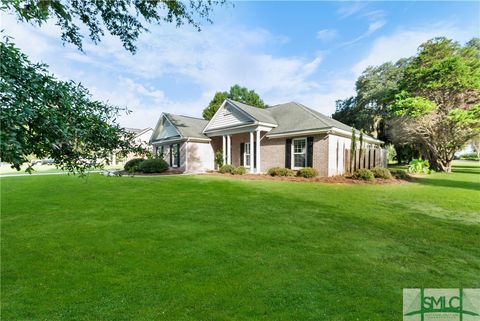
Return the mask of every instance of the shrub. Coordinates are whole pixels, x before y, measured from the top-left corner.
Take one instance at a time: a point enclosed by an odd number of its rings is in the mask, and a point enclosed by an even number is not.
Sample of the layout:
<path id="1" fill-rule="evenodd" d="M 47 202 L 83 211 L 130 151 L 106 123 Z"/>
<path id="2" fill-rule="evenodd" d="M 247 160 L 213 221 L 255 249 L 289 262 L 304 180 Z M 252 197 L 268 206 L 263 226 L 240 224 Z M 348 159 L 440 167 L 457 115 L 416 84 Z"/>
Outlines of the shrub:
<path id="1" fill-rule="evenodd" d="M 271 176 L 294 176 L 294 172 L 291 169 L 279 167 L 273 167 L 268 169 L 267 174 Z"/>
<path id="2" fill-rule="evenodd" d="M 390 172 L 393 177 L 397 179 L 407 179 L 408 177 L 408 175 L 406 171 L 401 169 L 390 169 Z"/>
<path id="3" fill-rule="evenodd" d="M 472 153 L 467 153 L 460 155 L 459 159 L 460 158 L 462 160 L 479 160 L 478 156 L 476 152 L 470 152 Z"/>
<path id="4" fill-rule="evenodd" d="M 128 172 L 137 172 L 139 169 L 139 165 L 145 160 L 142 158 L 135 158 L 126 162 L 124 166 L 124 170 Z"/>
<path id="5" fill-rule="evenodd" d="M 226 164 L 226 165 L 221 166 L 219 170 L 220 173 L 227 173 L 234 174 L 235 168 L 235 166 Z"/>
<path id="6" fill-rule="evenodd" d="M 224 164 L 223 154 L 222 150 L 216 150 L 214 160 L 216 167 L 220 169 Z"/>
<path id="7" fill-rule="evenodd" d="M 408 172 L 410 173 L 429 174 L 430 174 L 431 170 L 430 169 L 430 165 L 428 161 L 429 160 L 415 159 L 409 163 Z"/>
<path id="8" fill-rule="evenodd" d="M 246 168 L 242 166 L 239 166 L 234 169 L 232 174 L 235 175 L 244 175 L 246 172 Z"/>
<path id="9" fill-rule="evenodd" d="M 169 165 L 168 164 L 165 160 L 156 158 L 158 159 L 147 159 L 140 163 L 139 168 L 140 171 L 146 173 L 159 173 L 163 172 L 168 169 Z"/>
<path id="10" fill-rule="evenodd" d="M 375 178 L 390 179 L 392 178 L 392 174 L 390 172 L 387 168 L 379 167 L 375 167 L 371 169 L 371 171 L 373 174 Z"/>
<path id="11" fill-rule="evenodd" d="M 312 178 L 318 176 L 318 171 L 315 169 L 310 167 L 306 167 L 301 169 L 297 172 L 297 176 L 307 178 Z"/>
<path id="12" fill-rule="evenodd" d="M 374 178 L 374 174 L 368 169 L 363 168 L 365 169 L 360 169 L 356 170 L 352 176 L 354 179 L 361 180 L 373 180 Z"/>

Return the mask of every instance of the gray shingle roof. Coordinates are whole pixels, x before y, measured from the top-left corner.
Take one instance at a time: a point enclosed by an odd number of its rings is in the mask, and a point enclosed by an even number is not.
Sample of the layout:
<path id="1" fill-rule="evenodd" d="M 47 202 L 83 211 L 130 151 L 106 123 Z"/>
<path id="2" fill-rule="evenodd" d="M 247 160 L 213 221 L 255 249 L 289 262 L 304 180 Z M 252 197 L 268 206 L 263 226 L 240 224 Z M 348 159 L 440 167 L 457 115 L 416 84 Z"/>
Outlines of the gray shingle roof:
<path id="1" fill-rule="evenodd" d="M 177 129 L 183 137 L 209 139 L 206 135 L 203 134 L 203 130 L 208 123 L 208 121 L 203 119 L 193 117 L 178 115 L 168 113 L 164 113 L 169 120 Z"/>
<path id="2" fill-rule="evenodd" d="M 266 135 L 282 134 L 286 134 L 300 131 L 317 130 L 335 128 L 349 132 L 353 131 L 351 127 L 321 113 L 296 102 L 291 102 L 268 107 L 264 109 L 251 106 L 228 99 L 229 102 L 245 112 L 258 121 L 277 125 Z M 202 133 L 209 121 L 203 119 L 165 113 L 166 116 L 178 130 L 183 137 L 199 138 L 208 139 L 209 137 Z M 372 137 L 366 135 L 364 136 L 373 139 Z M 360 131 L 356 130 L 357 134 Z"/>
<path id="3" fill-rule="evenodd" d="M 263 109 L 261 108 L 255 107 L 239 102 L 229 99 L 227 99 L 227 101 L 244 111 L 256 120 L 260 122 L 268 123 L 271 124 L 278 125 L 276 120 L 267 109 Z"/>
<path id="4" fill-rule="evenodd" d="M 328 128 L 332 127 L 348 131 L 352 131 L 351 127 L 320 113 L 301 104 L 294 102 L 288 102 L 290 103 L 281 104 L 269 107 L 267 109 L 277 121 L 278 127 L 272 129 L 269 133 L 270 134 L 289 133 L 287 132 L 310 130 Z"/>

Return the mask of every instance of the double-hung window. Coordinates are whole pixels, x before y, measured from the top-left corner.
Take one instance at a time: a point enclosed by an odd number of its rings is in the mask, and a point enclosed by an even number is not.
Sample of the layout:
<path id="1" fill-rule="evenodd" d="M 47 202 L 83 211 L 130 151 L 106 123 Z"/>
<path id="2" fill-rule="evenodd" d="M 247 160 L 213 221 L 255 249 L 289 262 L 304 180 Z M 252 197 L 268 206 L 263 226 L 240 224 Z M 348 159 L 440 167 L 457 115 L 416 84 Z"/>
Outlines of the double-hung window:
<path id="1" fill-rule="evenodd" d="M 244 163 L 245 167 L 251 167 L 251 152 L 250 143 L 245 143 L 244 146 Z"/>
<path id="2" fill-rule="evenodd" d="M 306 167 L 307 161 L 307 142 L 306 138 L 299 138 L 297 139 L 293 139 L 292 142 L 292 159 L 293 169 L 299 169 L 305 167 Z"/>

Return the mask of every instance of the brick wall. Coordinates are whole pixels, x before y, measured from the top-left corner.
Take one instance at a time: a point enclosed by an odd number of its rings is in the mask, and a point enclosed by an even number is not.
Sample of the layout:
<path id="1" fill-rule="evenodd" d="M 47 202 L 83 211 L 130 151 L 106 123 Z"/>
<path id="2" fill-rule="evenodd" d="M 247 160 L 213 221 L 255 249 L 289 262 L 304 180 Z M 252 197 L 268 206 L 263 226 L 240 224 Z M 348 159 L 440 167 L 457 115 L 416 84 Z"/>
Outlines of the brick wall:
<path id="1" fill-rule="evenodd" d="M 281 167 L 285 167 L 285 150 L 286 138 L 270 139 L 265 137 L 262 141 L 261 150 L 262 166 L 261 168 L 264 173 L 268 168 L 277 166 Z M 314 135 L 313 156 L 313 167 L 318 170 L 320 176 L 328 176 L 328 140 L 326 135 Z"/>
<path id="2" fill-rule="evenodd" d="M 328 176 L 328 151 L 329 153 L 328 136 L 326 135 L 314 135 L 313 158 L 313 167 L 319 171 L 319 176 Z"/>
<path id="3" fill-rule="evenodd" d="M 262 132 L 260 137 L 263 137 L 261 141 L 261 171 L 265 172 L 272 167 L 285 167 L 285 150 L 286 138 L 278 138 L 270 139 L 264 136 L 266 132 Z M 313 167 L 318 170 L 320 176 L 328 176 L 328 135 L 314 135 L 313 156 Z M 249 133 L 243 133 L 241 134 L 236 134 L 231 136 L 232 156 L 232 164 L 236 166 L 240 166 L 240 143 L 250 142 Z M 212 140 L 212 146 L 215 151 L 222 148 L 222 137 L 214 137 Z"/>

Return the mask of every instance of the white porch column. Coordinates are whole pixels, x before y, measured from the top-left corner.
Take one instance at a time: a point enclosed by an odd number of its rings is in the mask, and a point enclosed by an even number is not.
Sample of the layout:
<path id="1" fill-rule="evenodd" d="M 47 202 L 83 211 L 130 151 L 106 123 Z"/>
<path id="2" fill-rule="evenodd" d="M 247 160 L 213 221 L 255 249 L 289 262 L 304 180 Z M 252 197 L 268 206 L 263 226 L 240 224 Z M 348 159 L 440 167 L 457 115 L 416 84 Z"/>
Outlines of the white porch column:
<path id="1" fill-rule="evenodd" d="M 231 165 L 231 136 L 229 135 L 227 135 L 227 164 Z"/>
<path id="2" fill-rule="evenodd" d="M 222 147 L 223 159 L 223 163 L 225 164 L 227 163 L 226 152 L 226 136 L 224 136 L 226 135 L 222 136 Z"/>
<path id="3" fill-rule="evenodd" d="M 254 163 L 254 135 L 252 130 L 249 134 L 250 136 L 250 169 L 250 173 L 254 173 L 255 172 Z"/>
<path id="4" fill-rule="evenodd" d="M 116 160 L 116 155 L 115 150 L 112 154 L 112 159 L 111 164 L 112 166 L 116 166 L 117 165 Z"/>
<path id="5" fill-rule="evenodd" d="M 257 130 L 256 133 L 256 169 L 256 173 L 261 173 L 261 167 L 260 146 L 260 142 L 261 144 L 260 137 L 260 130 Z"/>

